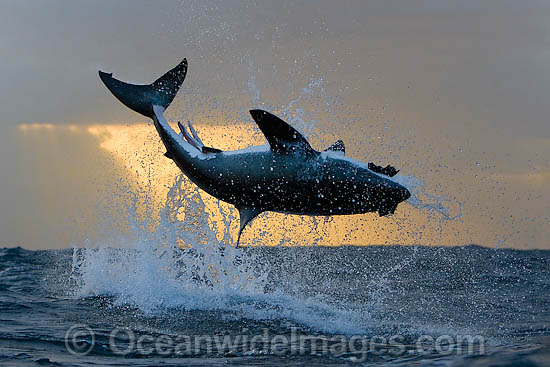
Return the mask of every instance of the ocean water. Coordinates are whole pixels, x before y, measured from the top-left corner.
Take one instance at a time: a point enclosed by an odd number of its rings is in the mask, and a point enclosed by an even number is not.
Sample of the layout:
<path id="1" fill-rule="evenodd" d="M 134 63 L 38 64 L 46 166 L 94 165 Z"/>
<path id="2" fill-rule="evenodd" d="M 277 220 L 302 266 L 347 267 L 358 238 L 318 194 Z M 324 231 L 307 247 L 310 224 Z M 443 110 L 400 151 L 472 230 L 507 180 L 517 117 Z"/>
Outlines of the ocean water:
<path id="1" fill-rule="evenodd" d="M 150 202 L 140 202 L 138 193 L 128 207 L 130 234 L 114 234 L 101 243 L 84 243 L 67 250 L 30 251 L 20 248 L 0 248 L 0 366 L 110 366 L 253 365 L 286 366 L 353 365 L 410 366 L 550 366 L 550 251 L 534 250 L 491 249 L 478 246 L 452 247 L 375 246 L 305 247 L 233 247 L 228 223 L 233 213 L 222 216 L 221 223 L 213 223 L 207 214 L 199 191 L 179 176 L 170 190 L 158 216 L 151 214 Z M 408 184 L 412 189 L 411 205 L 433 211 L 452 221 L 444 206 L 423 203 L 419 198 L 420 183 Z"/>
<path id="2" fill-rule="evenodd" d="M 374 246 L 366 247 L 241 248 L 233 254 L 216 252 L 217 260 L 193 249 L 121 249 L 109 248 L 30 251 L 20 248 L 0 249 L 0 364 L 12 366 L 88 366 L 255 365 L 288 366 L 309 365 L 550 366 L 550 252 L 484 248 L 479 246 L 439 247 Z"/>

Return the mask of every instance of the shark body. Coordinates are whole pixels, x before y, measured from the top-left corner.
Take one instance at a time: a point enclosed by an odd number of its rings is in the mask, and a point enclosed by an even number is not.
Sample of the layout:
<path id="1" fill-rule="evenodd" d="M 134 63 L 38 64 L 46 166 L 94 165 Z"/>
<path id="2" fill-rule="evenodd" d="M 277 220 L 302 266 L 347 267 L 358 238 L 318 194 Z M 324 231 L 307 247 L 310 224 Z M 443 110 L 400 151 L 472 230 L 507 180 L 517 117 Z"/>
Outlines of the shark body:
<path id="1" fill-rule="evenodd" d="M 176 133 L 164 118 L 163 113 L 177 93 L 185 77 L 188 65 L 185 58 L 180 64 L 149 85 L 134 85 L 117 80 L 110 74 L 99 71 L 100 78 L 110 91 L 124 104 L 138 113 L 153 119 L 154 125 L 167 151 L 165 155 L 174 161 L 186 176 L 200 188 L 211 195 L 236 207 L 240 214 L 240 226 L 237 241 L 237 247 L 243 230 L 251 220 L 264 211 L 271 211 L 292 214 L 329 216 L 377 212 L 382 216 L 393 213 L 399 203 L 410 197 L 410 193 L 406 188 L 382 174 L 369 169 L 369 165 L 345 156 L 344 142 L 338 141 L 322 152 L 314 150 L 304 136 L 287 123 L 269 112 L 257 109 L 250 111 L 252 117 L 266 137 L 267 145 L 232 151 L 223 151 L 205 146 L 189 123 L 189 131 L 179 122 L 181 134 Z"/>

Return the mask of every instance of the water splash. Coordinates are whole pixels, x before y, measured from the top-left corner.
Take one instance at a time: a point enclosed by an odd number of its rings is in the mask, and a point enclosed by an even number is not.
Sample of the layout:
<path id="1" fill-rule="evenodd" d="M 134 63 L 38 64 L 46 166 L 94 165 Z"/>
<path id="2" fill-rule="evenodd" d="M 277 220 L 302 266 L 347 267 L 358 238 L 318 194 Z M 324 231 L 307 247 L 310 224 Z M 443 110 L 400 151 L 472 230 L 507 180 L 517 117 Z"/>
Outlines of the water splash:
<path id="1" fill-rule="evenodd" d="M 146 212 L 145 218 L 137 213 L 138 204 L 134 202 L 129 205 L 131 228 L 129 237 L 113 236 L 110 240 L 95 244 L 89 248 L 75 248 L 73 254 L 73 277 L 78 285 L 76 292 L 76 297 L 113 296 L 115 306 L 130 305 L 147 314 L 165 313 L 174 308 L 189 310 L 204 310 L 228 312 L 235 317 L 256 320 L 285 319 L 296 325 L 324 332 L 365 333 L 368 326 L 368 315 L 357 310 L 349 310 L 344 305 L 336 306 L 314 294 L 289 291 L 287 287 L 296 278 L 295 290 L 301 287 L 293 272 L 283 274 L 273 271 L 269 262 L 261 261 L 262 253 L 250 248 L 233 248 L 228 223 L 233 213 L 225 213 L 223 222 L 210 225 L 209 216 L 205 214 L 205 205 L 198 190 L 186 185 L 184 176 L 180 175 L 170 190 L 158 222 L 152 221 Z M 215 228 L 222 225 L 226 228 L 219 240 Z M 267 289 L 266 285 L 274 275 L 281 277 Z"/>
<path id="2" fill-rule="evenodd" d="M 216 311 L 239 319 L 248 318 L 254 320 L 288 320 L 293 324 L 328 333 L 366 333 L 372 326 L 371 313 L 372 307 L 381 307 L 384 297 L 389 293 L 387 275 L 401 271 L 410 260 L 392 265 L 364 282 L 371 300 L 368 304 L 342 300 L 332 294 L 325 294 L 313 288 L 327 272 L 336 270 L 329 265 L 324 267 L 313 266 L 301 252 L 295 258 L 285 259 L 292 265 L 282 270 L 264 257 L 265 253 L 248 248 L 235 249 L 229 223 L 236 218 L 235 211 L 218 206 L 221 215 L 211 215 L 198 189 L 180 174 L 171 187 L 157 219 L 155 212 L 150 178 L 141 193 L 130 192 L 127 208 L 130 226 L 129 235 L 113 235 L 107 240 L 73 251 L 73 276 L 78 284 L 76 295 L 82 297 L 107 295 L 113 297 L 115 305 L 132 305 L 147 314 L 168 313 L 173 308 L 189 310 Z M 296 106 L 302 106 L 307 99 L 325 100 L 324 79 L 312 80 L 296 98 L 280 108 L 280 114 L 308 136 L 324 140 L 315 133 L 315 116 Z M 440 213 L 442 218 L 453 220 L 440 198 L 427 195 L 422 182 L 411 176 L 398 176 L 395 180 L 410 188 L 413 195 L 409 201 L 413 207 Z M 252 74 L 247 84 L 252 102 L 261 101 L 261 95 Z M 425 203 L 421 197 L 426 197 L 436 203 Z M 330 103 L 324 108 L 331 116 Z M 253 65 L 249 63 L 249 73 L 253 74 Z M 362 279 L 353 279 L 356 284 L 361 284 Z M 317 221 L 313 219 L 313 228 L 317 228 Z M 331 287 L 330 281 L 322 280 Z"/>
<path id="3" fill-rule="evenodd" d="M 411 193 L 411 197 L 405 202 L 418 210 L 426 210 L 431 213 L 436 213 L 440 215 L 440 221 L 452 221 L 462 217 L 461 211 L 462 203 L 458 202 L 459 209 L 458 214 L 454 215 L 454 216 L 450 214 L 450 208 L 444 205 L 447 200 L 446 196 L 439 196 L 429 193 L 425 188 L 424 182 L 416 177 L 411 175 L 409 176 L 397 175 L 391 178 L 392 180 L 406 187 Z"/>

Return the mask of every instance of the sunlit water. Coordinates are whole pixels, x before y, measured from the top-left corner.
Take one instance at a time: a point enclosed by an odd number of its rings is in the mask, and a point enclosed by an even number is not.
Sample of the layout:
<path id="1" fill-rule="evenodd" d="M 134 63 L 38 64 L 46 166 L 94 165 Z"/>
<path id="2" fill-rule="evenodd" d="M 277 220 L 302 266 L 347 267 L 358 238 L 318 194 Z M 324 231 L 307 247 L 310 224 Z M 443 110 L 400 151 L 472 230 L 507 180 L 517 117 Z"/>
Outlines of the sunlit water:
<path id="1" fill-rule="evenodd" d="M 235 248 L 227 225 L 235 213 L 225 213 L 220 224 L 210 221 L 198 190 L 184 184 L 180 175 L 170 190 L 158 220 L 138 210 L 138 202 L 128 203 L 131 227 L 129 235 L 111 236 L 108 242 L 88 244 L 72 250 L 31 252 L 19 248 L 0 250 L 0 316 L 2 323 L 0 334 L 0 361 L 13 365 L 192 365 L 235 364 L 296 365 L 365 364 L 396 365 L 546 365 L 549 359 L 550 321 L 550 254 L 546 251 L 523 251 L 485 248 L 474 246 L 449 248 L 388 246 L 358 247 L 262 247 Z M 155 340 L 168 337 L 177 342 L 195 336 L 240 338 L 232 344 L 200 344 L 184 352 L 141 349 L 135 346 L 122 357 L 112 350 L 112 333 L 115 328 L 130 330 L 137 340 L 144 335 Z M 88 352 L 84 357 L 68 353 L 65 337 L 72 325 L 86 325 L 96 336 L 79 335 L 77 339 Z M 419 197 L 422 189 L 420 181 L 401 177 L 414 193 L 411 204 L 422 210 L 432 210 L 448 220 L 452 219 L 443 205 L 424 204 Z M 338 349 L 340 337 L 346 340 L 375 340 L 379 349 Z M 249 339 L 266 333 L 289 341 L 282 347 L 252 345 Z M 443 341 L 444 349 L 418 349 L 417 340 L 429 337 Z M 470 351 L 456 340 L 462 336 L 474 336 L 480 340 Z M 306 336 L 326 341 L 326 345 L 300 345 L 299 339 Z M 126 334 L 119 334 L 113 339 L 121 349 L 132 342 Z M 398 341 L 402 349 L 388 348 L 390 338 Z M 220 238 L 217 226 L 225 227 Z"/>
<path id="2" fill-rule="evenodd" d="M 151 195 L 151 177 L 144 178 L 149 186 L 124 193 L 130 230 L 112 234 L 113 227 L 106 225 L 106 240 L 92 242 L 81 240 L 72 250 L 31 252 L 19 248 L 0 250 L 0 364 L 79 366 L 102 365 L 273 365 L 433 365 L 437 366 L 546 365 L 549 359 L 550 317 L 550 253 L 546 251 L 522 251 L 477 247 L 350 246 L 318 247 L 315 239 L 302 241 L 305 247 L 285 247 L 284 239 L 277 247 L 260 246 L 235 248 L 233 228 L 238 213 L 221 204 L 217 209 L 181 174 L 172 184 L 162 206 Z M 454 203 L 450 210 L 447 198 L 431 194 L 417 177 L 398 175 L 392 179 L 408 187 L 413 196 L 404 204 L 444 224 L 461 218 L 462 203 Z M 298 107 L 307 100 L 324 101 L 323 80 L 314 80 L 278 112 L 310 139 L 317 137 L 314 120 Z M 252 77 L 247 84 L 253 105 L 263 99 Z M 303 220 L 300 227 L 312 227 L 308 233 L 315 233 L 320 220 Z M 268 227 L 252 243 L 259 246 L 271 234 Z M 255 337 L 269 335 L 270 344 L 251 342 Z M 172 341 L 171 347 L 156 349 L 156 341 Z M 195 345 L 181 342 L 202 337 L 207 338 Z M 316 345 L 300 342 L 308 338 L 315 340 Z M 324 112 L 331 115 L 331 104 L 326 104 Z M 476 341 L 471 346 L 463 341 L 469 337 Z M 216 343 L 226 337 L 230 342 Z M 80 334 L 70 333 L 80 328 Z"/>

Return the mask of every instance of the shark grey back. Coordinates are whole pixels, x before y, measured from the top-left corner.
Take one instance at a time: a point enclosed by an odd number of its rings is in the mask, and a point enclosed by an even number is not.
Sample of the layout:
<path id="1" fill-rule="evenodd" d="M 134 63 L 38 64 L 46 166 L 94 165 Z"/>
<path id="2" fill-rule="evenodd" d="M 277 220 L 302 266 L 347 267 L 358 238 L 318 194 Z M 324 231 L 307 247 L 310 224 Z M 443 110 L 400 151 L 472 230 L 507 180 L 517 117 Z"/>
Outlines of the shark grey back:
<path id="1" fill-rule="evenodd" d="M 410 192 L 404 187 L 388 178 L 389 172 L 397 172 L 392 166 L 382 168 L 372 164 L 366 164 L 346 157 L 344 143 L 339 140 L 322 152 L 314 150 L 304 136 L 287 123 L 269 112 L 257 109 L 250 111 L 252 117 L 264 134 L 269 145 L 227 152 L 204 146 L 190 122 L 187 129 L 183 124 L 178 123 L 182 135 L 175 133 L 162 114 L 172 101 L 183 82 L 187 71 L 187 62 L 185 58 L 180 64 L 149 85 L 133 85 L 118 80 L 100 71 L 100 78 L 107 87 L 123 104 L 141 114 L 151 118 L 167 151 L 165 155 L 174 161 L 188 178 L 202 189 L 217 198 L 235 206 L 240 212 L 240 227 L 237 240 L 238 246 L 242 232 L 248 223 L 260 213 L 267 211 L 306 215 L 344 215 L 377 212 L 382 216 L 393 213 L 399 203 L 410 197 Z"/>

